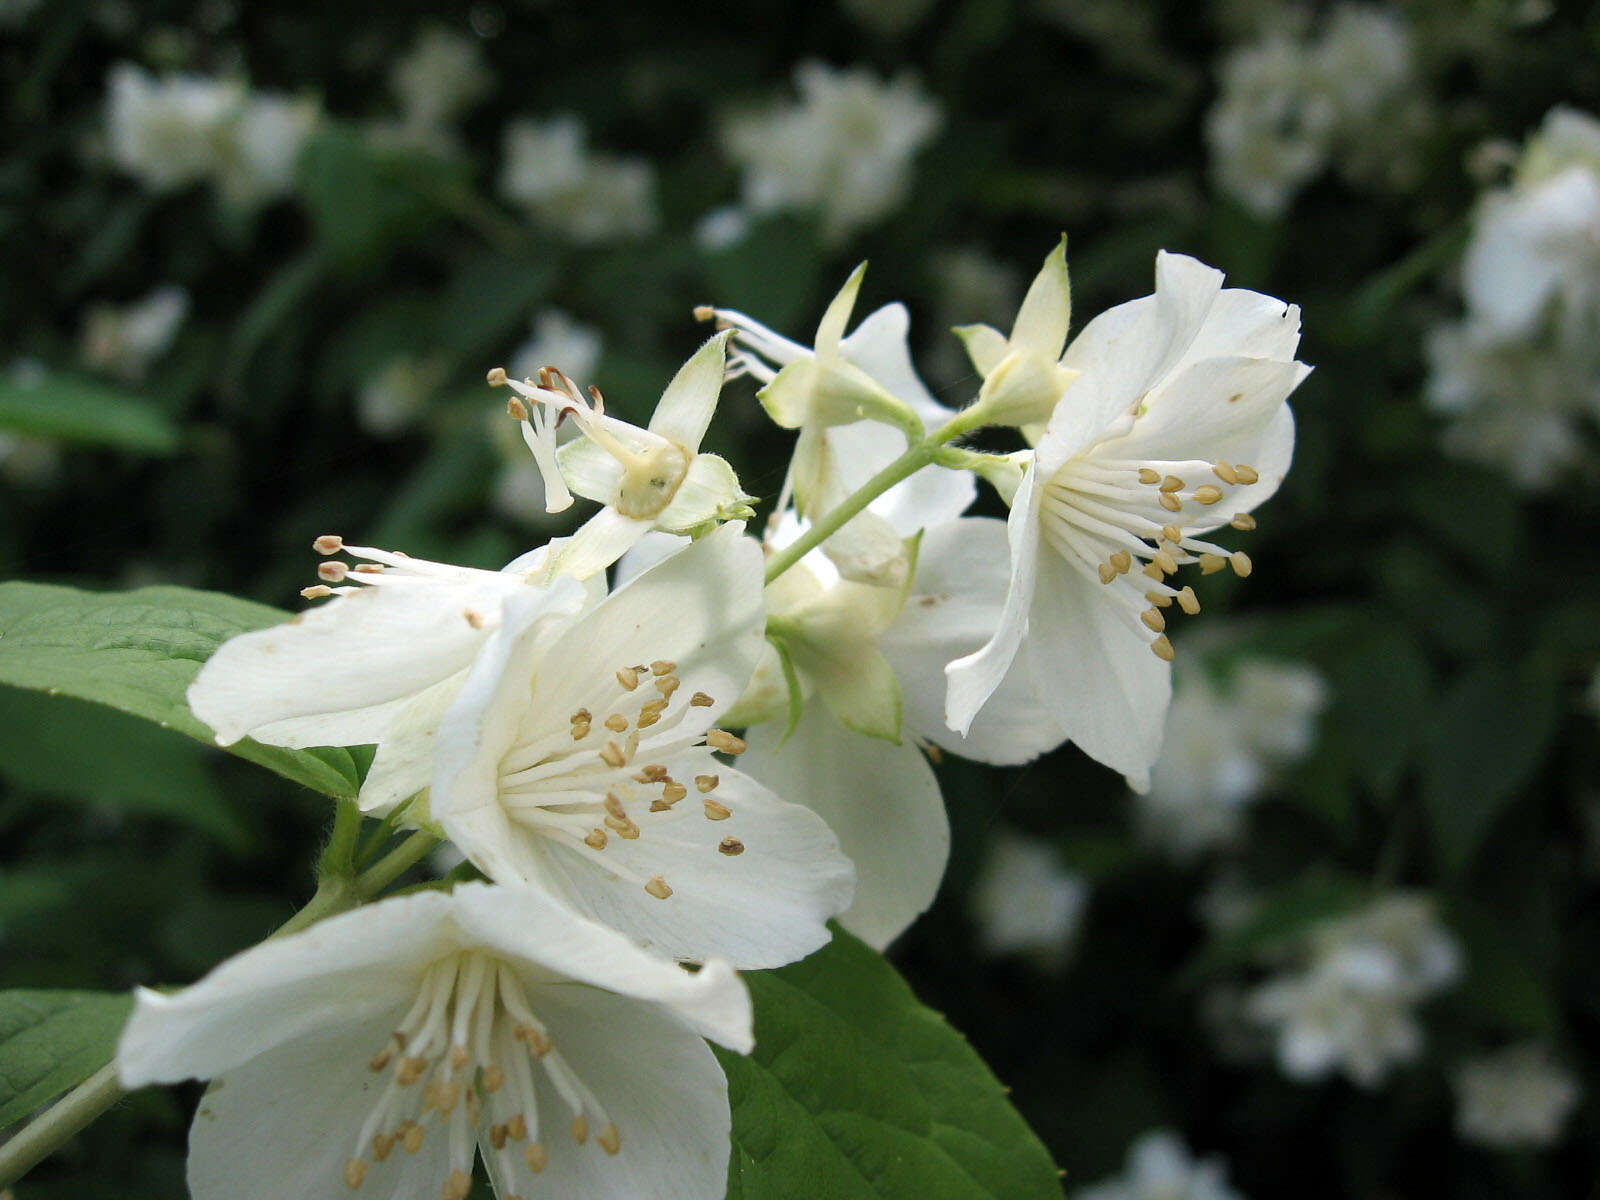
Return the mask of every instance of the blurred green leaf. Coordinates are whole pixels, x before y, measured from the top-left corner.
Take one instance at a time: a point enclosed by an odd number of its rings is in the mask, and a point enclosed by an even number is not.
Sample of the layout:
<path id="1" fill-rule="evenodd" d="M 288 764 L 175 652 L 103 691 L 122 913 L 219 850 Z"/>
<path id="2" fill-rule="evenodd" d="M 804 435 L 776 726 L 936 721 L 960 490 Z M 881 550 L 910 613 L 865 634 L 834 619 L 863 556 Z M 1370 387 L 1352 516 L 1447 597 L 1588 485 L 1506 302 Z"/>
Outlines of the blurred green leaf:
<path id="1" fill-rule="evenodd" d="M 365 130 L 349 124 L 326 120 L 308 143 L 299 163 L 300 189 L 318 232 L 318 239 L 330 262 L 342 270 L 357 271 L 369 267 L 391 246 L 417 236 L 439 215 L 439 206 L 427 193 L 459 185 L 460 167 L 376 144 Z"/>
<path id="2" fill-rule="evenodd" d="M 248 843 L 246 827 L 232 811 L 206 767 L 201 749 L 116 710 L 65 697 L 44 697 L 36 693 L 0 687 L 0 777 L 11 784 L 46 793 L 68 796 L 124 811 L 173 818 L 209 832 L 235 851 Z"/>
<path id="3" fill-rule="evenodd" d="M 706 252 L 704 261 L 712 295 L 701 301 L 754 314 L 771 327 L 800 334 L 803 342 L 817 315 L 809 311 L 818 290 L 822 261 L 814 250 L 819 235 L 812 222 L 780 217 L 754 221 L 746 237 L 727 248 Z M 855 314 L 856 321 L 878 306 L 864 301 Z M 785 269 L 773 270 L 773 263 L 782 263 Z"/>
<path id="4" fill-rule="evenodd" d="M 878 954 L 837 928 L 830 946 L 780 971 L 746 972 L 756 1009 L 756 1048 L 749 1057 L 717 1051 L 729 1079 L 734 1143 L 730 1167 L 728 1200 L 983 1200 L 1061 1197 L 1060 1179 L 1047 1151 L 1011 1106 L 1003 1089 L 962 1036 L 917 1001 L 907 985 Z"/>
<path id="5" fill-rule="evenodd" d="M 527 337 L 537 308 L 548 298 L 556 278 L 548 256 L 537 260 L 494 252 L 487 252 L 468 258 L 455 275 L 439 307 L 434 332 L 442 346 L 464 357 L 485 353 L 509 339 Z M 479 377 L 496 362 L 473 363 Z"/>
<path id="6" fill-rule="evenodd" d="M 38 377 L 18 377 L 16 372 L 0 373 L 0 431 L 63 441 L 70 444 L 105 447 L 148 454 L 169 455 L 178 449 L 180 432 L 149 400 L 97 382 L 60 372 L 48 372 Z"/>
<path id="7" fill-rule="evenodd" d="M 1497 818 L 1538 767 L 1557 728 L 1560 711 L 1556 688 L 1548 678 L 1516 664 L 1493 661 L 1477 665 L 1445 691 L 1428 726 L 1425 750 L 1424 800 L 1438 860 L 1448 873 L 1460 873 L 1468 867 Z"/>
<path id="8" fill-rule="evenodd" d="M 1557 1007 L 1545 981 L 1523 945 L 1502 918 L 1467 900 L 1453 901 L 1447 916 L 1449 926 L 1462 940 L 1467 972 L 1456 997 L 1472 1009 L 1479 1019 L 1492 1026 L 1494 1033 L 1549 1038 L 1557 1032 Z"/>
<path id="9" fill-rule="evenodd" d="M 0 992 L 0 1128 L 13 1123 L 89 1077 L 109 1060 L 133 1002 L 130 994 L 81 991 L 12 990 Z"/>
<path id="10" fill-rule="evenodd" d="M 156 587 L 121 593 L 88 593 L 65 587 L 16 582 L 0 584 L 0 683 L 101 703 L 213 745 L 213 733 L 191 713 L 185 701 L 185 689 L 206 660 L 227 637 L 287 619 L 280 610 L 222 594 L 174 587 Z M 226 749 L 296 782 L 335 797 L 353 797 L 360 784 L 348 752 L 337 748 L 302 751 L 262 745 L 246 739 Z"/>
<path id="11" fill-rule="evenodd" d="M 1380 796 L 1392 796 L 1427 724 L 1432 693 L 1432 670 L 1415 637 L 1402 624 L 1370 621 L 1340 640 L 1337 653 L 1328 656 L 1327 665 L 1335 696 L 1325 719 L 1326 736 L 1335 742 L 1353 774 Z"/>

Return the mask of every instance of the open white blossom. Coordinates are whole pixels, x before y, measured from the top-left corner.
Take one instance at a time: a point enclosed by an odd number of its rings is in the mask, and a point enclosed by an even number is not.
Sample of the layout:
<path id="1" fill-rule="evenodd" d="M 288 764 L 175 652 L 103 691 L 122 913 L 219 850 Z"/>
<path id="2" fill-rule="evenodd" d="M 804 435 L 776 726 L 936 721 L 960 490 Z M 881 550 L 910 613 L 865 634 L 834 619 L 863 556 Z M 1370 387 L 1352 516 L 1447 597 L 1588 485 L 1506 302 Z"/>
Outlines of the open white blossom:
<path id="1" fill-rule="evenodd" d="M 1418 1005 L 1454 983 L 1461 973 L 1462 957 L 1458 942 L 1436 919 L 1431 902 L 1424 896 L 1392 893 L 1357 914 L 1322 922 L 1307 934 L 1303 965 L 1256 987 L 1246 998 L 1246 1012 L 1253 1021 L 1274 1033 L 1279 1066 L 1287 1077 L 1300 1082 L 1318 1081 L 1340 1071 L 1356 1085 L 1372 1089 L 1383 1082 L 1392 1066 L 1414 1060 L 1421 1052 L 1425 1036 L 1414 1012 Z"/>
<path id="2" fill-rule="evenodd" d="M 1310 369 L 1293 359 L 1299 338 L 1299 308 L 1257 293 L 1221 287 L 1222 274 L 1188 257 L 1163 252 L 1157 259 L 1155 294 L 1097 316 L 1066 348 L 1059 365 L 1076 373 L 1053 412 L 1010 503 L 1010 587 L 1002 622 L 983 649 L 948 665 L 947 721 L 965 732 L 1019 661 L 1040 683 L 1036 700 L 1083 751 L 1126 775 L 1137 791 L 1148 786 L 1169 702 L 1171 645 L 1165 632 L 1168 614 L 1200 610 L 1194 588 L 1167 582 L 1186 564 L 1249 575 L 1251 559 L 1204 539 L 1218 527 L 1254 528 L 1250 511 L 1273 494 L 1289 469 L 1295 427 L 1286 399 Z"/>
<path id="3" fill-rule="evenodd" d="M 520 118 L 507 126 L 504 137 L 504 163 L 500 179 L 500 192 L 508 200 L 528 209 L 540 222 L 580 243 L 597 243 L 637 236 L 652 231 L 657 223 L 654 167 L 646 160 L 595 154 L 588 149 L 586 128 L 577 116 L 563 114 L 541 121 Z"/>
<path id="4" fill-rule="evenodd" d="M 129 382 L 141 381 L 151 365 L 169 350 L 189 311 L 190 297 L 184 288 L 170 284 L 157 287 L 140 300 L 124 306 L 97 304 L 90 307 L 85 315 L 81 341 L 81 357 L 86 365 Z"/>
<path id="5" fill-rule="evenodd" d="M 522 618 L 557 621 L 574 617 L 604 584 L 599 579 L 587 587 L 553 574 L 559 541 L 524 555 L 498 572 L 453 566 L 368 547 L 348 546 L 331 534 L 314 543 L 319 553 L 331 555 L 347 549 L 357 565 L 331 559 L 318 567 L 324 583 L 305 590 L 307 598 L 333 598 L 281 625 L 242 634 L 222 644 L 188 688 L 188 704 L 225 746 L 247 736 L 269 744 L 297 747 L 377 744 L 377 752 L 359 797 L 364 810 L 383 812 L 426 787 L 432 772 L 434 731 L 499 622 L 507 599 L 526 595 Z"/>
<path id="6" fill-rule="evenodd" d="M 494 80 L 478 41 L 435 25 L 422 31 L 406 54 L 396 61 L 389 71 L 389 85 L 400 105 L 400 117 L 394 132 L 410 144 L 439 149 L 454 148 L 453 123 L 490 92 Z"/>
<path id="7" fill-rule="evenodd" d="M 1456 1097 L 1456 1129 L 1461 1139 L 1497 1149 L 1524 1149 L 1550 1147 L 1559 1141 L 1564 1126 L 1581 1097 L 1582 1089 L 1576 1075 L 1555 1060 L 1547 1047 L 1535 1044 L 1517 1044 L 1467 1061 L 1453 1074 Z"/>
<path id="8" fill-rule="evenodd" d="M 247 208 L 287 192 L 299 152 L 319 117 L 316 105 L 268 93 L 253 93 L 240 81 L 182 74 L 157 80 L 132 63 L 118 63 L 109 78 L 108 140 L 113 163 L 155 192 L 171 191 L 202 181 L 214 183 L 228 202 Z"/>
<path id="9" fill-rule="evenodd" d="M 532 321 L 531 336 L 512 353 L 507 369 L 512 378 L 535 378 L 544 367 L 558 367 L 566 376 L 582 385 L 593 380 L 603 349 L 603 338 L 598 330 L 575 319 L 564 310 L 548 307 L 539 312 Z"/>
<path id="10" fill-rule="evenodd" d="M 1153 767 L 1149 791 L 1136 799 L 1141 833 L 1180 859 L 1233 840 L 1242 828 L 1247 803 L 1258 795 L 1274 771 L 1303 757 L 1312 746 L 1316 717 L 1327 699 L 1320 675 L 1304 666 L 1248 658 L 1235 663 L 1225 684 L 1214 683 L 1203 668 L 1179 670 L 1160 754 Z"/>
<path id="11" fill-rule="evenodd" d="M 583 579 L 607 568 L 648 532 L 692 533 L 749 513 L 748 502 L 730 465 L 720 456 L 700 452 L 699 446 L 714 414 L 723 381 L 727 334 L 714 335 L 685 363 L 663 393 L 647 426 L 640 428 L 606 414 L 602 396 L 593 388 L 587 397 L 558 370 L 542 371 L 539 382 L 512 380 L 502 368 L 490 372 L 490 384 L 509 386 L 517 395 L 510 409 L 522 422 L 524 437 L 545 482 L 548 511 L 559 512 L 571 503 L 571 491 L 605 506 L 576 533 L 561 553 L 561 571 Z M 584 436 L 557 449 L 557 424 L 570 417 Z"/>
<path id="12" fill-rule="evenodd" d="M 742 967 L 775 967 L 802 957 L 828 941 L 825 922 L 850 905 L 854 874 L 825 823 L 808 809 L 785 801 L 714 755 L 742 753 L 745 742 L 715 724 L 747 686 L 764 644 L 760 547 L 733 521 L 631 580 L 577 621 L 555 630 L 541 620 L 537 598 L 515 598 L 439 729 L 437 768 L 430 793 L 431 816 L 480 869 L 495 881 L 529 884 L 660 951 L 686 960 L 722 956 Z"/>
<path id="13" fill-rule="evenodd" d="M 1228 1184 L 1225 1165 L 1217 1158 L 1194 1160 L 1180 1136 L 1169 1130 L 1153 1130 L 1142 1135 L 1130 1146 L 1125 1175 L 1074 1192 L 1074 1200 L 1241 1200 L 1240 1195 Z"/>
<path id="14" fill-rule="evenodd" d="M 693 974 L 641 951 L 619 934 L 576 917 L 535 893 L 476 884 L 384 900 L 244 951 L 176 994 L 141 990 L 116 1056 L 123 1086 L 213 1078 L 191 1126 L 188 1184 L 194 1200 L 329 1200 L 370 1194 L 396 1200 L 466 1200 L 479 1156 L 500 1200 L 523 1196 L 647 1196 L 715 1200 L 725 1192 L 730 1118 L 724 1075 L 702 1036 L 744 1053 L 752 1047 L 751 1006 L 742 982 L 724 963 L 712 962 Z"/>
<path id="15" fill-rule="evenodd" d="M 438 357 L 417 357 L 407 354 L 393 359 L 377 373 L 364 379 L 358 388 L 355 400 L 356 417 L 363 430 L 378 438 L 393 438 L 412 427 L 447 376 L 447 364 Z"/>
<path id="16" fill-rule="evenodd" d="M 723 143 L 728 155 L 743 168 L 743 202 L 752 212 L 815 211 L 821 218 L 825 237 L 839 239 L 888 215 L 906 198 L 914 156 L 935 135 L 942 121 L 941 109 L 908 74 L 884 85 L 865 68 L 837 69 L 811 59 L 794 70 L 799 102 L 733 115 L 724 121 Z"/>
<path id="17" fill-rule="evenodd" d="M 1089 900 L 1090 886 L 1079 876 L 1063 867 L 1056 851 L 1047 842 L 1003 830 L 993 838 L 972 892 L 972 907 L 982 947 L 991 955 L 1025 954 L 1047 969 L 1059 969 L 1072 953 Z"/>

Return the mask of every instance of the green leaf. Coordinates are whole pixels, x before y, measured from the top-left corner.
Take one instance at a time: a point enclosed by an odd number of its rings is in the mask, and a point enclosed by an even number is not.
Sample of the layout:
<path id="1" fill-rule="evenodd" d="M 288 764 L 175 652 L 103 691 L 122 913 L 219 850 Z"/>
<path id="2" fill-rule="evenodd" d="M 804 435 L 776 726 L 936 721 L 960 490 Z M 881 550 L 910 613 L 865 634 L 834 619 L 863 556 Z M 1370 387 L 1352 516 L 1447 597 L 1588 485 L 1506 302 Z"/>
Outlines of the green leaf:
<path id="1" fill-rule="evenodd" d="M 1424 764 L 1424 801 L 1439 862 L 1449 873 L 1465 871 L 1502 810 L 1538 767 L 1559 725 L 1560 710 L 1556 688 L 1543 676 L 1510 663 L 1494 662 L 1474 668 L 1445 693 L 1429 725 Z"/>
<path id="2" fill-rule="evenodd" d="M 60 586 L 15 582 L 0 584 L 0 684 L 78 698 L 120 710 L 213 745 L 213 732 L 195 717 L 186 704 L 185 691 L 202 664 L 229 636 L 281 622 L 288 615 L 276 609 L 222 594 L 174 587 L 155 587 L 120 593 L 91 593 Z M 335 797 L 353 797 L 360 785 L 349 752 L 337 748 L 303 751 L 262 745 L 246 739 L 227 749 L 308 787 Z"/>
<path id="3" fill-rule="evenodd" d="M 133 1003 L 130 994 L 80 991 L 13 990 L 0 992 L 0 1128 L 13 1123 L 89 1077 L 111 1058 L 120 1032 Z"/>
<path id="4" fill-rule="evenodd" d="M 751 1057 L 718 1051 L 729 1080 L 734 1142 L 730 1165 L 728 1200 L 854 1200 L 858 1198 L 933 1200 L 1058 1198 L 1062 1195 L 1058 1173 L 1046 1149 L 1007 1100 L 1003 1089 L 969 1045 L 941 1016 L 918 1003 L 908 986 L 880 956 L 838 928 L 830 945 L 802 962 L 774 971 L 745 974 L 755 1002 L 757 1045 Z"/>
<path id="5" fill-rule="evenodd" d="M 299 162 L 299 187 L 317 230 L 320 243 L 333 264 L 350 272 L 372 267 L 388 247 L 419 235 L 438 215 L 436 204 L 423 193 L 459 186 L 460 167 L 433 158 L 375 144 L 365 131 L 352 124 L 326 120 L 311 138 Z"/>
<path id="6" fill-rule="evenodd" d="M 130 812 L 174 818 L 209 832 L 231 848 L 242 849 L 248 840 L 246 828 L 231 810 L 207 769 L 201 749 L 115 710 L 66 697 L 49 697 L 10 688 L 0 688 L 0 779 L 29 790 L 73 797 Z"/>
<path id="7" fill-rule="evenodd" d="M 1467 974 L 1458 990 L 1460 1002 L 1498 1033 L 1549 1039 L 1558 1032 L 1558 1006 L 1527 945 L 1500 914 L 1464 898 L 1452 902 L 1447 918 L 1450 928 L 1462 938 Z"/>
<path id="8" fill-rule="evenodd" d="M 57 372 L 18 378 L 15 372 L 0 374 L 0 431 L 56 440 L 76 445 L 97 446 L 147 454 L 168 455 L 176 451 L 180 438 L 178 429 L 146 399 L 84 378 Z"/>

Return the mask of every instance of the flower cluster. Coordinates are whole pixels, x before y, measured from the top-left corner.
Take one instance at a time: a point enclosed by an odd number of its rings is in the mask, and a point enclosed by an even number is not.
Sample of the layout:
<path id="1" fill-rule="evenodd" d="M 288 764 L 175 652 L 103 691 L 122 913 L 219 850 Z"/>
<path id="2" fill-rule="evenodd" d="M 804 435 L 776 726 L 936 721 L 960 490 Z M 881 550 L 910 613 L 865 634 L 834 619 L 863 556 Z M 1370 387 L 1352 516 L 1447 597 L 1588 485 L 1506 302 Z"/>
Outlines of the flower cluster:
<path id="1" fill-rule="evenodd" d="M 1225 1165 L 1218 1159 L 1195 1160 L 1179 1136 L 1170 1130 L 1160 1129 L 1143 1134 L 1129 1149 L 1125 1175 L 1078 1190 L 1074 1200 L 1241 1200 L 1240 1195 L 1228 1184 Z"/>
<path id="2" fill-rule="evenodd" d="M 1600 419 L 1595 335 L 1600 319 L 1600 121 L 1575 109 L 1557 108 L 1523 150 L 1510 183 L 1485 195 L 1477 211 L 1461 271 L 1466 314 L 1434 331 L 1429 342 L 1429 402 L 1448 422 L 1443 444 L 1454 453 L 1502 469 L 1521 489 L 1536 491 L 1553 487 L 1584 458 L 1584 429 Z"/>
<path id="3" fill-rule="evenodd" d="M 1247 529 L 1288 468 L 1294 429 L 1285 400 L 1300 380 L 1297 310 L 1261 294 L 1221 288 L 1221 274 L 1181 255 L 1158 258 L 1156 292 L 1090 321 L 1072 342 L 1065 250 L 1054 251 L 1027 293 L 1008 335 L 983 325 L 960 331 L 983 383 L 961 412 L 936 403 L 911 366 L 904 307 L 882 307 L 846 333 L 863 273 L 853 274 L 805 346 L 731 309 L 699 310 L 722 327 L 679 369 L 645 425 L 626 422 L 552 363 L 517 377 L 491 370 L 540 472 L 551 512 L 585 497 L 601 506 L 581 526 L 492 572 L 320 536 L 315 609 L 223 644 L 189 688 L 190 705 L 223 742 L 376 747 L 357 800 L 365 814 L 451 843 L 466 862 L 435 890 L 379 901 L 248 951 L 179 995 L 143 993 L 120 1052 L 126 1082 L 216 1076 L 222 1083 L 197 1116 L 191 1179 L 197 1197 L 281 1194 L 281 1147 L 316 1144 L 292 1165 L 295 1194 L 324 1195 L 337 1184 L 407 1195 L 418 1178 L 452 1200 L 466 1196 L 476 1155 L 502 1198 L 522 1195 L 540 1171 L 564 1194 L 719 1196 L 729 1123 L 726 1093 L 699 1036 L 749 1049 L 750 1004 L 734 971 L 783 966 L 826 944 L 830 918 L 881 948 L 929 906 L 943 876 L 951 834 L 930 759 L 945 750 L 987 763 L 1022 763 L 1069 740 L 1143 787 L 1156 757 L 1171 684 L 1166 619 L 1200 608 L 1181 571 L 1251 573 L 1249 557 L 1210 540 L 1220 528 Z M 729 462 L 701 448 L 728 376 L 754 376 L 767 414 L 798 434 L 787 480 L 759 539 L 746 531 L 753 505 Z M 954 442 L 983 425 L 1017 430 L 1018 451 L 982 454 Z M 1009 522 L 967 515 L 979 477 L 1012 505 Z"/>

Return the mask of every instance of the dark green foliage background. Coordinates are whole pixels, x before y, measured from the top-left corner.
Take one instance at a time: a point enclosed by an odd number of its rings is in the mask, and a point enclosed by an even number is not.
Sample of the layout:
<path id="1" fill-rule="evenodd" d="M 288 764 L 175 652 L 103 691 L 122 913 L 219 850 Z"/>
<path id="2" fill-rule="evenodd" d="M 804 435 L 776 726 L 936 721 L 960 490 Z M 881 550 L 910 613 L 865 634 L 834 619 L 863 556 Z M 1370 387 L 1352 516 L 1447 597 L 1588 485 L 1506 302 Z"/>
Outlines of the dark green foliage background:
<path id="1" fill-rule="evenodd" d="M 1447 1065 L 1508 1038 L 1546 1038 L 1600 1087 L 1596 716 L 1579 701 L 1600 656 L 1594 476 L 1528 501 L 1492 473 L 1444 459 L 1421 397 L 1421 337 L 1453 304 L 1444 280 L 1476 193 L 1465 159 L 1487 137 L 1519 139 L 1557 102 L 1600 110 L 1600 15 L 1576 3 L 1528 25 L 1500 2 L 1407 4 L 1440 116 L 1412 192 L 1389 196 L 1318 181 L 1279 223 L 1255 220 L 1209 191 L 1200 128 L 1223 35 L 1213 4 L 1127 4 L 1099 37 L 1007 0 L 940 0 L 908 35 L 885 39 L 824 4 L 721 4 L 137 5 L 133 31 L 111 38 L 81 0 L 54 0 L 0 44 L 0 366 L 23 355 L 71 369 L 83 305 L 180 282 L 195 302 L 175 349 L 138 389 L 68 383 L 45 412 L 0 388 L 0 428 L 47 433 L 78 445 L 49 489 L 0 484 L 0 578 L 122 589 L 155 581 L 216 589 L 287 608 L 313 571 L 310 538 L 328 530 L 417 554 L 498 566 L 530 537 L 486 506 L 495 454 L 481 432 L 498 399 L 479 382 L 525 335 L 532 312 L 552 302 L 605 332 L 599 382 L 615 409 L 638 418 L 701 335 L 688 310 L 715 299 L 802 336 L 850 265 L 870 256 L 864 305 L 906 299 L 921 350 L 934 343 L 935 252 L 976 243 L 1027 273 L 1068 230 L 1078 320 L 1147 290 L 1156 249 L 1188 251 L 1306 310 L 1296 470 L 1245 544 L 1258 567 L 1248 584 L 1211 580 L 1206 610 L 1248 618 L 1253 645 L 1317 663 L 1335 690 L 1316 752 L 1253 812 L 1243 863 L 1275 917 L 1246 940 L 1209 944 L 1193 913 L 1207 870 L 1175 867 L 1132 841 L 1121 782 L 1069 748 L 1024 769 L 940 768 L 957 840 L 943 895 L 892 955 L 920 996 L 968 1034 L 1075 1183 L 1113 1171 L 1138 1132 L 1171 1123 L 1201 1150 L 1224 1152 L 1246 1197 L 1580 1196 L 1600 1169 L 1600 1106 L 1586 1102 L 1555 1152 L 1496 1156 L 1453 1139 Z M 79 703 L 0 694 L 0 988 L 102 988 L 188 980 L 263 935 L 303 901 L 328 802 L 255 766 Z M 1378 1092 L 1287 1083 L 1273 1069 L 1220 1062 L 1198 1019 L 1206 979 L 1247 969 L 1258 947 L 1346 903 L 1374 881 L 1434 890 L 1470 961 L 1466 980 L 1429 1009 L 1430 1054 Z M 804 219 L 767 221 L 743 247 L 706 255 L 689 234 L 699 215 L 736 197 L 736 174 L 717 151 L 711 117 L 729 102 L 766 96 L 806 57 L 916 70 L 948 114 L 902 212 L 842 246 L 823 248 Z M 113 61 L 213 69 L 235 46 L 257 85 L 320 94 L 331 116 L 302 161 L 297 195 L 248 221 L 228 220 L 202 188 L 159 199 L 83 161 Z M 511 116 L 580 111 L 600 148 L 651 157 L 660 170 L 663 231 L 639 243 L 582 251 L 521 227 L 492 197 L 500 129 Z M 966 898 L 990 830 L 1000 821 L 1048 836 L 1096 888 L 1074 963 L 1059 976 L 977 957 Z M 462 125 L 467 158 L 444 164 L 373 155 L 351 122 L 388 111 L 383 72 L 427 23 L 484 31 L 498 86 Z M 180 1196 L 185 1093 L 143 1092 L 37 1174 L 18 1196 Z M 439 352 L 451 371 L 418 431 L 393 442 L 367 438 L 352 418 L 352 385 L 403 349 Z M 714 438 L 758 495 L 777 491 L 785 448 L 741 383 L 730 386 Z M 968 398 L 973 378 L 934 378 L 948 403 Z"/>

